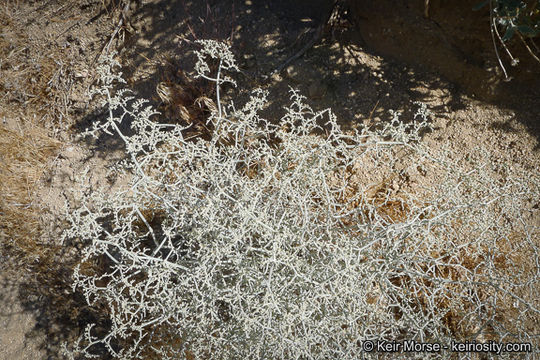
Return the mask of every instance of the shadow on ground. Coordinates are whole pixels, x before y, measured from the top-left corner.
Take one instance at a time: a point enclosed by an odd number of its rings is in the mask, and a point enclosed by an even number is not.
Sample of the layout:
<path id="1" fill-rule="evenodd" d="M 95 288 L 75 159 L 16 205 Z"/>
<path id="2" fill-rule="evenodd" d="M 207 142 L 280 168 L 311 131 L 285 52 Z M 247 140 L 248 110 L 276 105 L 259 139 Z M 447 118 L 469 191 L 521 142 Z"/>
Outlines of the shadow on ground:
<path id="1" fill-rule="evenodd" d="M 230 42 L 243 72 L 235 77 L 239 84 L 235 98 L 245 98 L 251 89 L 259 87 L 270 89 L 270 103 L 265 115 L 276 120 L 281 116 L 289 86 L 297 88 L 305 95 L 315 110 L 331 107 L 345 129 L 362 125 L 373 126 L 392 119 L 389 110 L 402 111 L 404 121 L 410 120 L 415 110 L 414 102 L 425 102 L 436 116 L 455 122 L 451 113 L 466 107 L 465 97 L 472 97 L 508 110 L 507 120 L 494 121 L 492 126 L 505 131 L 515 131 L 511 121 L 519 121 L 538 139 L 540 135 L 537 121 L 540 84 L 533 86 L 539 77 L 527 77 L 503 84 L 487 71 L 483 56 L 489 58 L 490 54 L 473 53 L 465 58 L 463 49 L 439 20 L 445 10 L 442 4 L 432 6 L 433 19 L 424 19 L 421 15 L 423 7 L 415 3 L 398 5 L 381 2 L 376 5 L 366 5 L 361 0 L 345 11 L 344 20 L 326 28 L 323 39 L 278 74 L 270 76 L 272 72 L 307 43 L 331 6 L 329 0 L 307 1 L 180 1 L 157 0 L 143 4 L 132 11 L 123 42 L 118 43 L 125 66 L 124 71 L 130 85 L 140 96 L 152 100 L 155 107 L 163 105 L 155 93 L 159 82 L 179 82 L 178 70 L 191 75 L 195 61 L 193 41 L 200 39 L 216 39 Z M 491 44 L 482 43 L 489 34 L 471 33 L 485 30 L 481 27 L 466 30 L 487 52 Z M 468 6 L 462 5 L 462 12 L 469 13 Z M 482 18 L 483 14 L 474 14 L 470 16 Z M 524 71 L 530 71 L 527 64 Z"/>

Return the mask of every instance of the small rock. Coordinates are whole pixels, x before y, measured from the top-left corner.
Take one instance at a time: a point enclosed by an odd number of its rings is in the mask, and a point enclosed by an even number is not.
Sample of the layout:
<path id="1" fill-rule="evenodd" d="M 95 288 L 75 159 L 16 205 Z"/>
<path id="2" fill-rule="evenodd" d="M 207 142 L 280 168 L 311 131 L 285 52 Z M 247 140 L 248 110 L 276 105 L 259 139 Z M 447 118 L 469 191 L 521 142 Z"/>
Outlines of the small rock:
<path id="1" fill-rule="evenodd" d="M 286 75 L 289 77 L 295 77 L 293 76 L 297 75 L 297 71 L 294 66 L 295 65 L 289 65 L 286 69 Z"/>
<path id="2" fill-rule="evenodd" d="M 270 79 L 274 82 L 278 82 L 282 81 L 282 78 L 280 74 L 276 72 L 277 73 L 273 73 L 270 77 Z"/>

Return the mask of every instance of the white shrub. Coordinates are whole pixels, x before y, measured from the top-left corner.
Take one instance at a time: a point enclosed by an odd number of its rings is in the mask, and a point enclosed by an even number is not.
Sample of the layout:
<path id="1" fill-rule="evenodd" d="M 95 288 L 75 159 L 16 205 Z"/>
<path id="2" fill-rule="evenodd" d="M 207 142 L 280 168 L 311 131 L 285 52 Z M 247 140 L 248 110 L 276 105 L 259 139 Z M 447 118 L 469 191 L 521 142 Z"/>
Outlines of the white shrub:
<path id="1" fill-rule="evenodd" d="M 330 110 L 314 112 L 297 91 L 290 90 L 292 102 L 277 125 L 257 115 L 266 103 L 267 92 L 255 89 L 250 101 L 238 110 L 232 103 L 225 107 L 219 97 L 220 84 L 233 81 L 222 72 L 237 69 L 228 46 L 205 40 L 196 68 L 201 76 L 217 83 L 217 109 L 207 120 L 214 128 L 211 141 L 184 139 L 182 126 L 152 122 L 153 109 L 113 88 L 123 81 L 109 58 L 99 68 L 102 84 L 96 92 L 110 110 L 108 120 L 88 133 L 96 136 L 101 131 L 118 134 L 125 142 L 128 160 L 118 166 L 120 172 L 131 175 L 130 185 L 116 194 L 91 193 L 81 206 L 69 210 L 70 228 L 64 236 L 87 243 L 83 260 L 74 275 L 74 288 L 83 292 L 90 305 L 104 304 L 109 310 L 110 328 L 98 332 L 90 324 L 77 344 L 70 344 L 69 356 L 103 357 L 102 350 L 119 359 L 174 358 L 217 359 L 356 359 L 364 356 L 362 342 L 369 339 L 430 341 L 448 344 L 453 340 L 538 342 L 538 327 L 530 328 L 538 316 L 538 228 L 530 226 L 531 210 L 526 200 L 539 198 L 538 177 L 494 179 L 489 163 L 471 160 L 460 165 L 445 154 L 433 154 L 420 144 L 419 132 L 428 127 L 428 111 L 421 106 L 415 120 L 406 126 L 397 118 L 383 129 L 344 134 Z M 418 171 L 429 173 L 414 191 L 399 190 L 395 182 Z M 135 135 L 122 135 L 118 123 L 129 117 Z M 206 59 L 211 57 L 219 61 L 218 74 L 211 74 Z M 446 351 L 416 356 L 442 358 L 452 355 Z"/>

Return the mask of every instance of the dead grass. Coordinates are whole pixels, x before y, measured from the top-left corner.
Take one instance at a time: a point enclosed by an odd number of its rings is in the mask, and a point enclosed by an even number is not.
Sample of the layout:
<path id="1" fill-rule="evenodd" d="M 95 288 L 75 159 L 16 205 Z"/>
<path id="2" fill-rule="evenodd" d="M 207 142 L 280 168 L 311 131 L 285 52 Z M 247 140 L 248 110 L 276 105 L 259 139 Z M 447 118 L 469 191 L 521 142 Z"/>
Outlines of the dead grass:
<path id="1" fill-rule="evenodd" d="M 0 256 L 5 259 L 3 270 L 21 281 L 19 300 L 23 306 L 37 312 L 40 328 L 47 336 L 46 352 L 59 353 L 52 350 L 59 339 L 65 339 L 76 324 L 93 311 L 84 305 L 84 299 L 70 291 L 72 272 L 75 258 L 67 248 L 54 244 L 47 238 L 55 235 L 45 233 L 44 217 L 46 210 L 37 195 L 44 176 L 64 144 L 57 135 L 61 131 L 67 130 L 72 123 L 72 93 L 74 82 L 75 36 L 68 45 L 66 30 L 77 21 L 70 14 L 71 5 L 79 6 L 77 1 L 69 0 L 61 3 L 53 2 L 32 3 L 21 1 L 5 1 L 0 5 Z M 39 299 L 35 304 L 33 299 Z"/>
<path id="2" fill-rule="evenodd" d="M 65 102 L 62 107 L 60 104 L 70 92 L 69 84 L 65 84 L 66 79 L 58 73 L 61 66 L 61 60 L 64 56 L 53 50 L 43 49 L 37 53 L 31 49 L 32 43 L 25 32 L 17 28 L 14 23 L 9 30 L 0 35 L 0 56 L 2 60 L 0 67 L 0 91 L 3 95 L 0 104 L 4 108 L 15 106 L 25 108 L 25 115 L 42 119 L 41 126 L 48 127 L 53 124 L 61 112 L 66 113 Z M 9 20 L 3 22 L 9 24 Z"/>
<path id="3" fill-rule="evenodd" d="M 58 150 L 62 143 L 47 136 L 45 130 L 36 126 L 28 126 L 17 131 L 8 129 L 0 126 L 0 194 L 0 229 L 2 238 L 7 239 L 2 245 L 22 257 L 31 258 L 42 256 L 44 251 L 38 243 L 41 227 L 39 220 L 39 207 L 34 196 L 36 185 L 46 169 L 48 163 Z"/>
<path id="4" fill-rule="evenodd" d="M 0 125 L 0 255 L 7 260 L 3 264 L 3 270 L 20 280 L 25 279 L 19 290 L 22 306 L 37 310 L 40 319 L 47 319 L 40 331 L 44 331 L 49 340 L 57 338 L 64 339 L 70 336 L 63 326 L 70 323 L 69 330 L 82 318 L 93 312 L 84 303 L 80 295 L 72 294 L 70 290 L 72 270 L 75 264 L 73 258 L 64 256 L 69 250 L 43 240 L 44 228 L 41 205 L 36 194 L 40 181 L 63 144 L 47 136 L 47 130 L 34 124 L 20 127 L 16 131 Z M 47 346 L 55 347 L 54 341 Z M 39 299 L 37 305 L 32 299 Z"/>
<path id="5" fill-rule="evenodd" d="M 216 110 L 217 108 L 212 98 L 214 94 L 214 89 L 206 82 L 198 81 L 187 76 L 179 67 L 174 65 L 174 60 L 167 58 L 161 60 L 162 66 L 162 70 L 160 76 L 161 81 L 156 85 L 156 91 L 157 97 L 153 98 L 161 103 L 157 109 L 162 113 L 163 121 L 176 123 L 186 126 L 190 125 L 190 129 L 185 132 L 186 139 L 195 139 L 199 137 L 209 140 L 213 131 L 212 125 L 207 123 L 207 119 L 211 112 Z"/>

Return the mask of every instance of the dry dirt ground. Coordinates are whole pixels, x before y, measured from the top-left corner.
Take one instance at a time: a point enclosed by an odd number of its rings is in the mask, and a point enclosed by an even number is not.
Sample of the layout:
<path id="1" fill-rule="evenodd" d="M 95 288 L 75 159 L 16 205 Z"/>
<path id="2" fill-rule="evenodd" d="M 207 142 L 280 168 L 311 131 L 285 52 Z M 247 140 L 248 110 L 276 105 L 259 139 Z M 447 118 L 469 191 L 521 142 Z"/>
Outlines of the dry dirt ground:
<path id="1" fill-rule="evenodd" d="M 96 79 L 95 66 L 98 55 L 115 49 L 130 87 L 140 96 L 149 99 L 167 115 L 175 115 L 159 99 L 155 90 L 159 83 L 174 87 L 193 72 L 195 39 L 216 39 L 229 41 L 243 70 L 238 76 L 238 89 L 227 89 L 227 98 L 243 99 L 255 86 L 269 89 L 271 102 L 265 111 L 266 118 L 279 119 L 290 86 L 299 89 L 316 111 L 331 107 L 344 127 L 377 126 L 391 118 L 389 110 L 401 111 L 404 120 L 410 119 L 415 110 L 414 101 L 426 103 L 433 114 L 434 132 L 425 135 L 424 141 L 434 147 L 446 146 L 462 155 L 474 152 L 477 145 L 485 148 L 493 159 L 536 174 L 539 168 L 540 67 L 518 44 L 510 48 L 521 61 L 518 67 L 506 66 L 514 80 L 505 83 L 494 54 L 486 11 L 473 12 L 470 1 L 447 2 L 431 1 L 428 18 L 424 17 L 424 1 L 357 1 L 345 18 L 326 28 L 322 40 L 276 75 L 271 72 L 307 43 L 328 9 L 327 1 L 183 0 L 141 0 L 124 7 L 125 2 L 96 0 L 64 1 L 59 0 L 27 1 L 6 0 L 0 6 L 0 134 L 2 173 L 0 220 L 0 256 L 3 266 L 0 270 L 0 359 L 57 359 L 61 342 L 78 335 L 82 325 L 97 316 L 85 307 L 81 297 L 70 293 L 69 272 L 78 251 L 74 244 L 61 244 L 59 237 L 66 200 L 76 202 L 77 179 L 85 168 L 90 168 L 90 182 L 95 186 L 107 186 L 112 183 L 106 176 L 107 167 L 122 157 L 121 143 L 115 137 L 103 137 L 95 141 L 77 140 L 76 134 L 104 115 L 85 95 Z M 8 152 L 23 147 L 33 150 L 31 160 Z M 24 165 L 33 167 L 31 172 L 24 170 Z M 13 215 L 8 224 L 6 214 Z"/>

